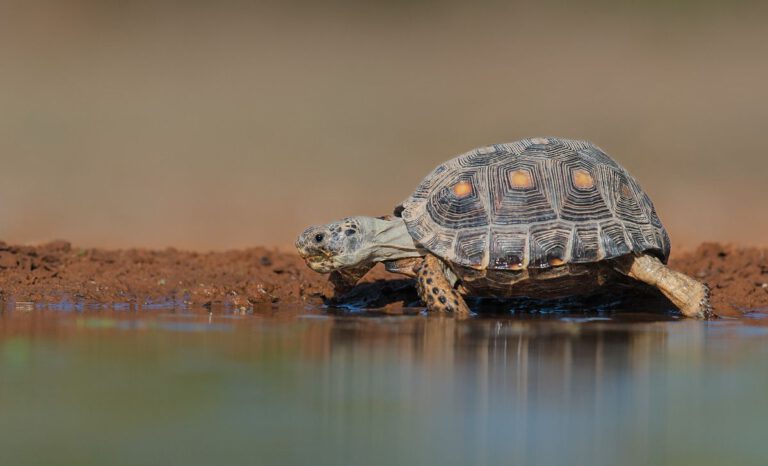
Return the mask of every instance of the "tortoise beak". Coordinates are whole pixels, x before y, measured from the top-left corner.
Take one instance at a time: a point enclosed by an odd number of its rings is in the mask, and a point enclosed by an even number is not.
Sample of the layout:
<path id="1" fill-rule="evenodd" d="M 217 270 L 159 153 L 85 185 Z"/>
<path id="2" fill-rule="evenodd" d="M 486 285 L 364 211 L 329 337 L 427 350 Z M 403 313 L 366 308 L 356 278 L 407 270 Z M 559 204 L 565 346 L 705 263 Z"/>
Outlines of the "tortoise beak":
<path id="1" fill-rule="evenodd" d="M 331 254 L 327 251 L 297 242 L 296 245 L 297 250 L 300 257 L 309 263 L 314 263 L 326 261 L 331 258 Z"/>

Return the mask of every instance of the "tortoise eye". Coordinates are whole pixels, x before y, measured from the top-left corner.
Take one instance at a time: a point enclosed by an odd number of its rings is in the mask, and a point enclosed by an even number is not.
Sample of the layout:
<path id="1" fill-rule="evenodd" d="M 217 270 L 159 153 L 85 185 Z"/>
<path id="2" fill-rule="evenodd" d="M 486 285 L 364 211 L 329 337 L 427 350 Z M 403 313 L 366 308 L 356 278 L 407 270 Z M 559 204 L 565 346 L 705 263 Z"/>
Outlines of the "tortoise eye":
<path id="1" fill-rule="evenodd" d="M 323 233 L 319 233 L 315 235 L 314 239 L 317 243 L 321 243 L 322 242 L 324 238 L 324 234 Z"/>

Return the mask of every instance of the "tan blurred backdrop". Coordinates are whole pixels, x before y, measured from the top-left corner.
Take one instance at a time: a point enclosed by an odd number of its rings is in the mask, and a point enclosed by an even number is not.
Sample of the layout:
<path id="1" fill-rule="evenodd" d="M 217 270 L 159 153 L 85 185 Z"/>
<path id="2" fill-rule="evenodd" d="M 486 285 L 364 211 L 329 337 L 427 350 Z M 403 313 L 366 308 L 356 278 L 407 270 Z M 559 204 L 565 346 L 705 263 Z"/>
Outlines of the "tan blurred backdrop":
<path id="1" fill-rule="evenodd" d="M 287 246 L 305 225 L 352 214 L 387 214 L 437 163 L 475 146 L 538 135 L 591 139 L 625 165 L 649 192 L 675 243 L 688 248 L 705 239 L 768 244 L 768 164 L 766 160 L 768 117 L 768 9 L 749 2 L 684 1 L 664 2 L 460 2 L 433 0 L 362 2 L 343 0 L 324 2 L 144 1 L 0 0 L 0 240 L 26 243 L 62 238 L 87 246 L 133 246 L 219 249 L 261 244 Z"/>

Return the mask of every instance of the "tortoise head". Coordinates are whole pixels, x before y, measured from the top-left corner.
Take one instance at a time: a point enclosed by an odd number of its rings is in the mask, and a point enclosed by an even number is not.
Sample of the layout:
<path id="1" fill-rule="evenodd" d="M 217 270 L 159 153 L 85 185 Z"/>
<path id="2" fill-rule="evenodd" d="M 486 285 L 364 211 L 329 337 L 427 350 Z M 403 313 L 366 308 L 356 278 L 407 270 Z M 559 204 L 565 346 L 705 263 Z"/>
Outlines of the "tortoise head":
<path id="1" fill-rule="evenodd" d="M 369 219 L 365 217 L 350 217 L 324 225 L 318 225 L 307 228 L 297 239 L 295 245 L 300 255 L 312 270 L 322 273 L 328 273 L 339 269 L 357 267 L 362 265 L 369 261 L 369 257 L 372 237 L 368 227 Z"/>

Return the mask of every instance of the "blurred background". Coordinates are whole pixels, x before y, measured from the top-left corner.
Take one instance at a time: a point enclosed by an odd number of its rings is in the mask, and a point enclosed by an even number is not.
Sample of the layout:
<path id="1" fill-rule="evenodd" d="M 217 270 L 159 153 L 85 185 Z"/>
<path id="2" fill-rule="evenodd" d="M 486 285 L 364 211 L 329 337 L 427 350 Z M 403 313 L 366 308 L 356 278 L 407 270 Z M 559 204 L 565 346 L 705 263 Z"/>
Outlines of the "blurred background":
<path id="1" fill-rule="evenodd" d="M 0 0 L 0 239 L 28 244 L 61 237 L 82 246 L 222 249 L 262 244 L 288 247 L 304 226 L 348 215 L 389 213 L 436 164 L 474 147 L 531 136 L 551 135 L 592 140 L 626 166 L 649 192 L 677 247 L 692 247 L 704 240 L 767 244 L 768 164 L 765 156 L 768 115 L 768 7 L 746 1 L 503 1 L 463 2 L 450 0 L 378 1 L 236 1 Z"/>

